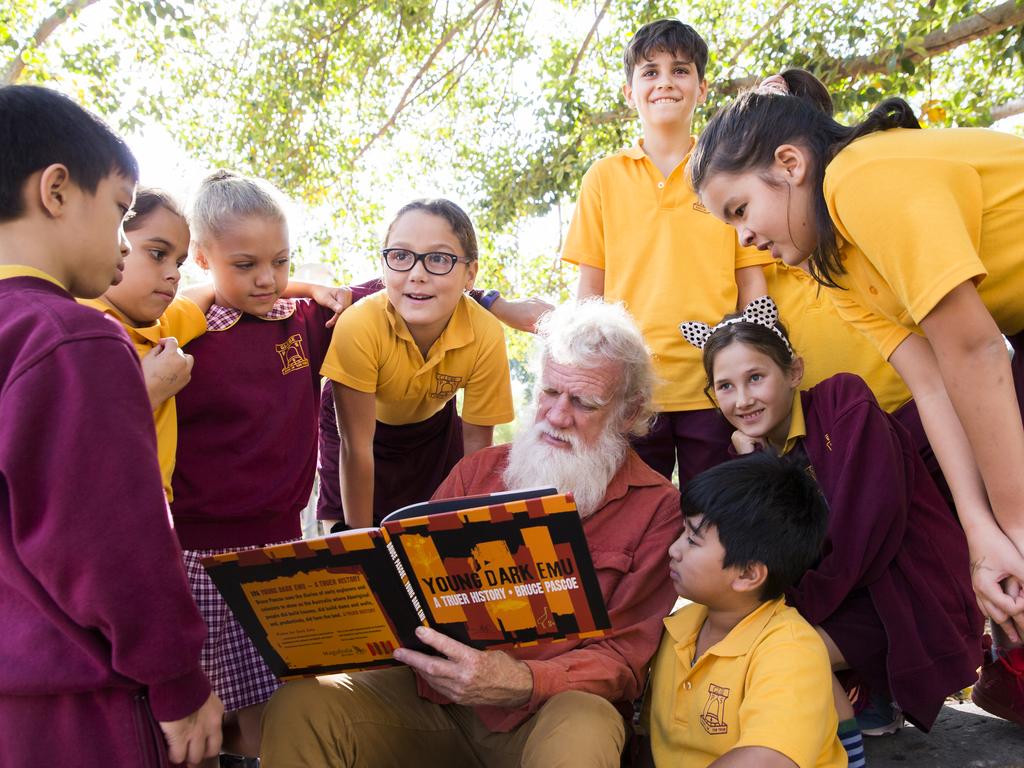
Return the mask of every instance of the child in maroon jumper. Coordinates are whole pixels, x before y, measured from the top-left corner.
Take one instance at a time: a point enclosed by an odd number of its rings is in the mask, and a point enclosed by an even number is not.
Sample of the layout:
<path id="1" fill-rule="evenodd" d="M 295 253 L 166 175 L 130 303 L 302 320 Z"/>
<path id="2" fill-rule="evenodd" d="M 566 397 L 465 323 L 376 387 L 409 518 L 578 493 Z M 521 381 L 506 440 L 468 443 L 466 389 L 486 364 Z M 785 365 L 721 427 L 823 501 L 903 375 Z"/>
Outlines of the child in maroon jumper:
<path id="1" fill-rule="evenodd" d="M 315 294 L 326 307 L 305 299 L 286 299 L 290 250 L 286 217 L 273 192 L 260 183 L 222 170 L 205 179 L 194 201 L 190 218 L 196 262 L 212 274 L 215 300 L 207 315 L 208 332 L 189 345 L 195 362 L 190 383 L 178 395 L 178 452 L 173 484 L 172 511 L 193 592 L 210 632 L 201 661 L 229 714 L 226 743 L 234 752 L 257 755 L 261 707 L 279 685 L 206 575 L 199 560 L 207 554 L 300 539 L 300 512 L 309 499 L 315 469 L 320 365 L 331 336 L 330 323 L 340 305 L 327 288 Z"/>
<path id="2" fill-rule="evenodd" d="M 929 730 L 946 696 L 972 683 L 981 658 L 982 617 L 973 599 L 966 540 L 927 471 L 908 432 L 891 415 L 882 410 L 862 378 L 840 373 L 801 393 L 798 389 L 804 368 L 777 321 L 777 309 L 769 297 L 753 301 L 741 315 L 731 316 L 713 328 L 701 323 L 682 323 L 685 338 L 702 349 L 708 387 L 724 416 L 734 426 L 733 445 L 738 454 L 760 449 L 797 456 L 818 482 L 831 510 L 825 556 L 786 596 L 818 630 L 827 645 L 834 670 L 852 669 L 873 693 L 888 696 L 920 729 Z M 853 716 L 852 708 L 837 680 L 834 694 L 841 721 Z"/>
<path id="3" fill-rule="evenodd" d="M 138 165 L 127 146 L 97 119 L 57 93 L 38 87 L 12 86 L 0 89 L 0 484 L 0 611 L 5 627 L 0 642 L 0 738 L 0 766 L 167 766 L 168 760 L 196 762 L 219 751 L 221 706 L 199 667 L 199 651 L 206 632 L 188 590 L 162 492 L 151 411 L 136 354 L 122 328 L 73 298 L 95 298 L 121 280 L 128 247 L 120 227 L 133 202 Z"/>

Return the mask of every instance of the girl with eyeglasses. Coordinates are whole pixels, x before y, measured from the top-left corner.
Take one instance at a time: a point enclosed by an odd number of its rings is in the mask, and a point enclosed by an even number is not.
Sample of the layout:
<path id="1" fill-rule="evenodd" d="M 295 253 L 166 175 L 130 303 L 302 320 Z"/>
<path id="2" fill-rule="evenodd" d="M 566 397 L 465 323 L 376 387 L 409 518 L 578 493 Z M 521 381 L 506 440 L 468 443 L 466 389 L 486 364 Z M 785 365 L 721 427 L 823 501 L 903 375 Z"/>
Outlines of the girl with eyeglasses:
<path id="1" fill-rule="evenodd" d="M 465 211 L 446 199 L 416 200 L 401 208 L 388 229 L 382 254 L 385 291 L 356 304 L 339 319 L 321 373 L 332 380 L 340 443 L 341 508 L 346 527 L 367 527 L 398 507 L 428 500 L 459 459 L 491 444 L 494 425 L 510 422 L 514 416 L 504 334 L 500 322 L 464 294 L 472 287 L 479 267 L 475 230 Z M 464 389 L 462 419 L 456 412 L 456 392 Z"/>

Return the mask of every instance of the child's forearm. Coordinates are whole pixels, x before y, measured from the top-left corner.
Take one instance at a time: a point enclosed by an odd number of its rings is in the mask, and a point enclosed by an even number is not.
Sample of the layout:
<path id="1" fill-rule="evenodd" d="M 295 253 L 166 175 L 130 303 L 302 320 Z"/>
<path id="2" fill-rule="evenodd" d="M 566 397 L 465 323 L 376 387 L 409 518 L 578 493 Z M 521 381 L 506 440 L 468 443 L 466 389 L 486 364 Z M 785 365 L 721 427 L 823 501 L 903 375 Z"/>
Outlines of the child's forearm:
<path id="1" fill-rule="evenodd" d="M 374 463 L 373 448 L 376 424 L 375 394 L 358 391 L 334 381 L 332 387 L 340 441 L 339 458 L 340 490 L 345 521 L 350 528 L 367 527 L 373 524 L 374 476 Z"/>
<path id="2" fill-rule="evenodd" d="M 374 468 L 374 462 L 371 443 L 369 450 L 362 446 L 351 446 L 342 436 L 339 463 L 341 496 L 345 522 L 349 528 L 363 528 L 373 526 Z"/>
<path id="3" fill-rule="evenodd" d="M 314 291 L 320 288 L 328 287 L 320 284 L 290 279 L 281 294 L 281 298 L 305 298 L 312 299 Z"/>
<path id="4" fill-rule="evenodd" d="M 1024 464 L 1024 432 L 1014 388 L 1009 355 L 1003 337 L 972 282 L 966 281 L 946 295 L 921 322 L 939 369 L 944 387 L 969 442 L 984 482 L 985 491 L 995 517 L 1006 534 L 1015 539 L 1019 547 L 1024 546 L 1024 478 L 1019 470 Z"/>
<path id="5" fill-rule="evenodd" d="M 507 326 L 522 331 L 533 333 L 540 317 L 553 309 L 552 305 L 542 300 L 534 298 L 507 300 L 499 296 L 491 305 L 490 310 L 494 316 Z"/>
<path id="6" fill-rule="evenodd" d="M 975 349 L 946 359 L 940 358 L 940 365 L 949 396 L 971 444 L 995 516 L 1003 530 L 1017 542 L 1018 546 L 1024 546 L 1024 480 L 1019 469 L 1024 465 L 1024 433 L 1021 428 L 1020 414 L 1014 390 L 1009 358 L 1001 336 L 994 336 L 986 348 Z"/>
<path id="7" fill-rule="evenodd" d="M 493 444 L 493 426 L 483 426 L 471 424 L 467 422 L 463 422 L 463 432 L 464 456 L 468 456 L 477 451 L 490 446 Z"/>
<path id="8" fill-rule="evenodd" d="M 762 266 L 749 266 L 735 270 L 735 278 L 737 286 L 737 311 L 742 311 L 749 303 L 755 299 L 768 294 L 767 282 Z"/>
<path id="9" fill-rule="evenodd" d="M 215 290 L 212 284 L 207 283 L 201 285 L 191 286 L 182 290 L 181 294 L 200 307 L 203 313 L 207 313 L 215 302 Z"/>
<path id="10" fill-rule="evenodd" d="M 165 402 L 177 393 L 168 389 L 165 384 L 158 379 L 151 379 L 147 377 L 145 380 L 146 389 L 150 404 L 151 409 L 155 411 Z"/>
<path id="11" fill-rule="evenodd" d="M 910 334 L 888 358 L 913 394 L 926 434 L 951 490 L 961 524 L 967 529 L 992 519 L 987 497 L 971 446 L 942 381 L 940 370 L 929 342 L 916 334 Z"/>
<path id="12" fill-rule="evenodd" d="M 580 271 L 577 294 L 577 299 L 581 300 L 592 297 L 604 297 L 604 285 L 605 273 L 603 269 L 581 264 L 579 268 Z"/>
<path id="13" fill-rule="evenodd" d="M 1024 598 L 1015 597 L 1006 587 L 1010 582 L 1024 582 L 1024 558 L 1012 536 L 1000 529 L 1000 523 L 993 513 L 978 464 L 979 458 L 940 374 L 940 369 L 929 341 L 912 333 L 890 356 L 889 361 L 903 377 L 914 396 L 926 434 L 951 490 L 959 519 L 968 541 L 973 585 L 981 607 L 1016 642 L 1020 633 L 1024 633 Z M 987 438 L 999 446 L 1003 446 L 992 432 Z M 1014 627 L 1013 616 L 1018 614 L 1018 627 Z M 1020 430 L 1020 420 L 1016 416 L 1016 428 Z"/>

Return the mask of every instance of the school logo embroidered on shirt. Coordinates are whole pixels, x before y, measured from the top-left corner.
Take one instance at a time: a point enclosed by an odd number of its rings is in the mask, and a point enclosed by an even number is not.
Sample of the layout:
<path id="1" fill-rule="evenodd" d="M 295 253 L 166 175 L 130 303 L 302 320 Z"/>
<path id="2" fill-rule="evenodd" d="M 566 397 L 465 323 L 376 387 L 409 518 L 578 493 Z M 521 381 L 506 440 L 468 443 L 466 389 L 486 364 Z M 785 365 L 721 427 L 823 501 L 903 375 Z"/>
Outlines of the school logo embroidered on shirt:
<path id="1" fill-rule="evenodd" d="M 435 386 L 434 391 L 430 393 L 430 398 L 447 400 L 454 396 L 463 379 L 458 377 L 435 373 Z"/>
<path id="2" fill-rule="evenodd" d="M 693 210 L 703 213 L 708 214 L 710 213 L 708 209 L 699 201 L 692 204 Z"/>
<path id="3" fill-rule="evenodd" d="M 728 724 L 724 722 L 725 704 L 731 689 L 709 683 L 708 690 L 708 698 L 700 715 L 699 720 L 706 732 L 712 735 L 719 735 L 728 733 Z"/>
<path id="4" fill-rule="evenodd" d="M 301 334 L 294 334 L 281 344 L 276 344 L 275 348 L 282 362 L 282 374 L 285 375 L 309 367 L 309 361 L 306 357 L 303 350 L 303 340 Z"/>

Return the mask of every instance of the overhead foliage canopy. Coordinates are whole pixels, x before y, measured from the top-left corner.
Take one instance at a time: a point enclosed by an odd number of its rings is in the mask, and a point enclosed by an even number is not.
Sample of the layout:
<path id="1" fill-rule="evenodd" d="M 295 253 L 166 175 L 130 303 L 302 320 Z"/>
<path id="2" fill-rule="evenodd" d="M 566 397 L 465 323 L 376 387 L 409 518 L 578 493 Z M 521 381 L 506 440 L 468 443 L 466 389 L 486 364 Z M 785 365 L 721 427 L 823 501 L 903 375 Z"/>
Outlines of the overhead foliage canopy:
<path id="1" fill-rule="evenodd" d="M 679 16 L 695 26 L 711 45 L 710 96 L 696 126 L 741 87 L 788 66 L 805 66 L 828 82 L 841 117 L 855 118 L 885 95 L 900 94 L 912 102 L 929 125 L 988 125 L 996 118 L 1024 111 L 1024 0 L 750 0 L 703 0 L 688 5 L 668 2 L 532 0 L 263 0 L 254 3 L 235 0 L 67 0 L 18 0 L 0 9 L 0 66 L 7 82 L 53 80 L 127 129 L 155 119 L 190 153 L 213 165 L 227 165 L 266 177 L 308 205 L 331 214 L 318 239 L 328 258 L 370 248 L 379 230 L 383 191 L 402 187 L 410 178 L 425 178 L 469 201 L 490 252 L 509 270 L 495 272 L 494 281 L 516 280 L 517 290 L 555 294 L 566 286 L 552 264 L 558 246 L 556 232 L 545 253 L 524 265 L 516 232 L 574 199 L 583 170 L 594 160 L 633 141 L 639 129 L 622 96 L 621 50 L 637 27 L 661 16 Z M 86 23 L 91 14 L 105 14 L 103 23 Z"/>

